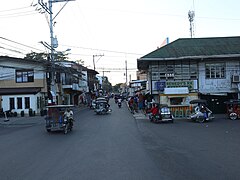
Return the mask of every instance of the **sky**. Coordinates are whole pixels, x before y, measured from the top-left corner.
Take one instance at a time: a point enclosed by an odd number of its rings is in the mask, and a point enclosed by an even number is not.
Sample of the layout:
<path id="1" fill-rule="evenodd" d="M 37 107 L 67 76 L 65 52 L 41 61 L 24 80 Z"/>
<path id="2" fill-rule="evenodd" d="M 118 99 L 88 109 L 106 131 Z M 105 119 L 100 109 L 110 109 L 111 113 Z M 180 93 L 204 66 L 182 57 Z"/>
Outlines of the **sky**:
<path id="1" fill-rule="evenodd" d="M 221 1 L 217 0 L 123 0 L 119 1 L 115 0 L 75 0 L 67 3 L 63 2 L 57 2 L 53 3 L 54 28 L 54 35 L 58 40 L 58 47 L 56 51 L 64 52 L 69 48 L 68 55 L 70 61 L 80 60 L 84 61 L 84 66 L 93 69 L 93 55 L 94 57 L 96 70 L 101 75 L 107 76 L 112 85 L 136 79 L 137 59 L 157 49 L 168 36 L 170 43 L 180 38 L 190 38 L 190 25 L 188 17 L 188 13 L 190 10 L 195 12 L 194 23 L 194 38 L 209 37 L 240 36 L 240 1 L 236 0 Z M 42 41 L 50 44 L 49 18 L 47 13 L 43 13 L 37 0 L 9 0 L 1 3 L 0 10 L 0 55 L 6 55 L 16 57 L 23 57 L 32 51 L 37 52 L 50 52 L 40 42 Z M 127 80 L 125 75 L 126 69 L 127 65 Z M 48 3 L 48 0 L 43 0 L 44 3 Z"/>

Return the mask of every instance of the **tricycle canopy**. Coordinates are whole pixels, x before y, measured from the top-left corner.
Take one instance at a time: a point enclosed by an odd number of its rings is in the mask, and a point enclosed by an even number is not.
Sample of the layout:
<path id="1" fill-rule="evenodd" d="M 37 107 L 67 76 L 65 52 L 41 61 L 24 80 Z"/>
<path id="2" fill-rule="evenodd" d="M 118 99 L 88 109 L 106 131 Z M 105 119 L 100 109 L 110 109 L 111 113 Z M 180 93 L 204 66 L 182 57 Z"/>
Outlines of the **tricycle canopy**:
<path id="1" fill-rule="evenodd" d="M 224 102 L 225 104 L 230 105 L 240 105 L 240 100 L 231 100 Z"/>
<path id="2" fill-rule="evenodd" d="M 195 99 L 193 100 L 192 100 L 188 103 L 193 104 L 207 104 L 207 101 L 203 99 Z"/>

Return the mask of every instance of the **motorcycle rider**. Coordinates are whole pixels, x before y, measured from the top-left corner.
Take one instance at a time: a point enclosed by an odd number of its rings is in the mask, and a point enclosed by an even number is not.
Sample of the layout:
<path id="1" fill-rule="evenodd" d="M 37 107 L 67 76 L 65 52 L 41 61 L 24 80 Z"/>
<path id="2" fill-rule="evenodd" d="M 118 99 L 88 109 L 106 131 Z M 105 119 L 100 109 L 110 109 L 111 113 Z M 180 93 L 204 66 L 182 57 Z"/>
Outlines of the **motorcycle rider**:
<path id="1" fill-rule="evenodd" d="M 68 109 L 64 112 L 64 115 L 67 119 L 72 127 L 73 125 L 73 112 L 70 108 L 66 108 Z"/>
<path id="2" fill-rule="evenodd" d="M 121 105 L 122 101 L 121 98 L 118 98 L 117 102 L 118 100 L 118 106 L 121 107 L 122 103 Z"/>
<path id="3" fill-rule="evenodd" d="M 159 115 L 159 109 L 157 104 L 153 104 L 153 106 L 150 111 L 152 115 L 152 117 L 157 117 L 155 116 Z"/>
<path id="4" fill-rule="evenodd" d="M 201 108 L 200 111 L 204 114 L 204 118 L 207 120 L 209 120 L 208 116 L 210 115 L 208 113 L 211 111 L 206 107 L 207 106 L 203 104 L 202 106 L 201 104 Z"/>

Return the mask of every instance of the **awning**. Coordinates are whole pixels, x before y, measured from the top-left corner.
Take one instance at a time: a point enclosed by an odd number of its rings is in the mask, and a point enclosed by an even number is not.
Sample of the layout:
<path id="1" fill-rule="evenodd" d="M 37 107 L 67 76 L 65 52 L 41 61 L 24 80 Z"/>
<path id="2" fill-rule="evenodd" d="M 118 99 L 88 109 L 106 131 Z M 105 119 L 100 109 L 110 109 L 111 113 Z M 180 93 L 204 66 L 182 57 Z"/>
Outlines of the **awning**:
<path id="1" fill-rule="evenodd" d="M 164 88 L 164 94 L 168 95 L 175 94 L 189 94 L 189 92 L 188 87 L 179 87 L 175 88 Z"/>
<path id="2" fill-rule="evenodd" d="M 0 88 L 0 95 L 11 95 L 26 94 L 36 94 L 41 91 L 41 88 L 36 88 L 30 87 L 32 88 Z"/>

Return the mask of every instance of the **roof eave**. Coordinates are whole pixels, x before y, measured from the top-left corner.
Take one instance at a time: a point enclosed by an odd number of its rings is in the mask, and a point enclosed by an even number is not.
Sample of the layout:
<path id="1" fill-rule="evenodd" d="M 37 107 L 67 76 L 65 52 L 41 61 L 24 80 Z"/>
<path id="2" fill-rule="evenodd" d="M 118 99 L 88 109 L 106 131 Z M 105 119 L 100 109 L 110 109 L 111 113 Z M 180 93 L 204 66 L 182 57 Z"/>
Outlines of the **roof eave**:
<path id="1" fill-rule="evenodd" d="M 192 59 L 209 59 L 213 58 L 211 59 L 216 58 L 233 58 L 240 57 L 240 54 L 225 54 L 223 55 L 211 55 L 195 56 L 186 56 L 178 57 L 162 58 L 141 58 L 137 60 L 140 61 L 164 61 L 177 60 Z"/>

